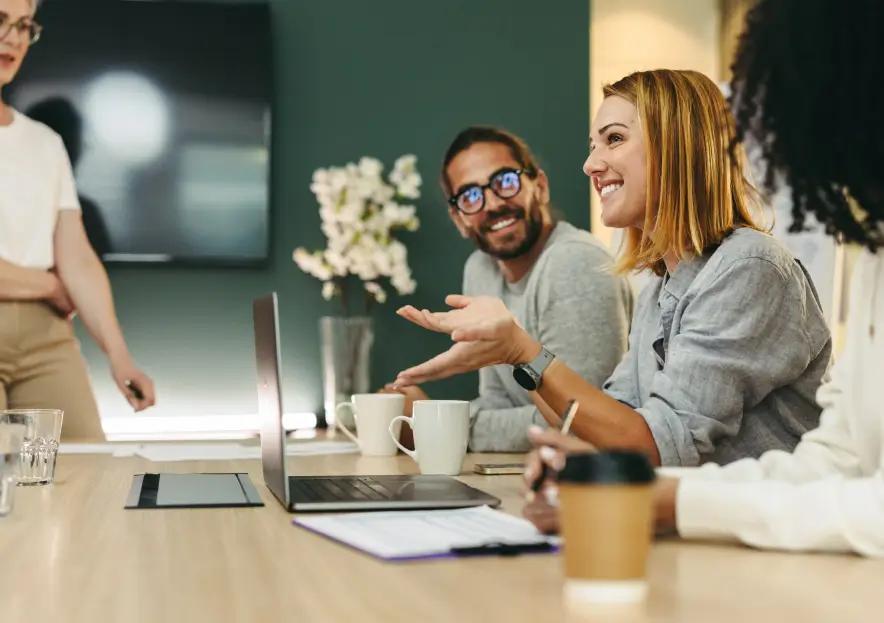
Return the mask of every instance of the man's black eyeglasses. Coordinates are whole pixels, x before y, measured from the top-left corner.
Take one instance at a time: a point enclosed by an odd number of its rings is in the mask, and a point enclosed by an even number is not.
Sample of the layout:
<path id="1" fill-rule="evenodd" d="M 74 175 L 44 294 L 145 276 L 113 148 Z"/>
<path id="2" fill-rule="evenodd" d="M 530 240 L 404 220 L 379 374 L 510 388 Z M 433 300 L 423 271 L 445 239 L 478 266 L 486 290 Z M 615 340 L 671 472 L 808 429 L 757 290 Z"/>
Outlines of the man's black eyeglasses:
<path id="1" fill-rule="evenodd" d="M 5 40 L 13 29 L 17 31 L 20 37 L 25 35 L 31 45 L 39 41 L 42 30 L 42 26 L 38 23 L 29 17 L 23 17 L 15 22 L 11 22 L 8 15 L 0 13 L 0 41 Z"/>
<path id="2" fill-rule="evenodd" d="M 464 214 L 476 214 L 485 208 L 485 190 L 490 189 L 498 198 L 507 199 L 515 196 L 521 191 L 521 174 L 526 173 L 531 174 L 533 170 L 526 168 L 514 169 L 506 168 L 498 171 L 492 175 L 487 184 L 481 185 L 470 185 L 448 199 L 448 203 Z"/>

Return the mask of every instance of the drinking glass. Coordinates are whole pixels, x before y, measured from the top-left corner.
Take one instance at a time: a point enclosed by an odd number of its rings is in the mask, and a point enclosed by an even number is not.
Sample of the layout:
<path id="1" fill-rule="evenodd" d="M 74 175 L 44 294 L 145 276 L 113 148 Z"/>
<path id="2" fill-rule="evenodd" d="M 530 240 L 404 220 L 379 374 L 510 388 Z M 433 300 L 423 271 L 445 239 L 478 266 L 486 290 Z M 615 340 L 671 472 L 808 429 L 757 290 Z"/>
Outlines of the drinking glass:
<path id="1" fill-rule="evenodd" d="M 12 510 L 13 506 L 15 489 L 19 471 L 20 451 L 25 430 L 24 425 L 0 423 L 0 517 L 8 515 Z"/>
<path id="2" fill-rule="evenodd" d="M 19 455 L 20 462 L 18 480 L 18 485 L 37 485 L 48 484 L 53 481 L 59 441 L 63 418 L 63 411 L 58 409 L 16 409 L 0 411 L 0 423 L 23 425 L 25 429 Z"/>

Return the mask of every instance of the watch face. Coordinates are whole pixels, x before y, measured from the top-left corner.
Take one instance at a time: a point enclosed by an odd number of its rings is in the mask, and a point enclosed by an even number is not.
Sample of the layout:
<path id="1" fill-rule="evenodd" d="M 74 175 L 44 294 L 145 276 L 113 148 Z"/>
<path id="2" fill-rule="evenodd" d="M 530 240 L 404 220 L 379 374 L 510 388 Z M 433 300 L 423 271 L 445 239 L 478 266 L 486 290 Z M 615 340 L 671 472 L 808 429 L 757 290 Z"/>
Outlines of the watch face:
<path id="1" fill-rule="evenodd" d="M 519 385 L 527 390 L 532 391 L 537 388 L 536 378 L 524 367 L 514 367 L 513 372 L 513 376 Z"/>

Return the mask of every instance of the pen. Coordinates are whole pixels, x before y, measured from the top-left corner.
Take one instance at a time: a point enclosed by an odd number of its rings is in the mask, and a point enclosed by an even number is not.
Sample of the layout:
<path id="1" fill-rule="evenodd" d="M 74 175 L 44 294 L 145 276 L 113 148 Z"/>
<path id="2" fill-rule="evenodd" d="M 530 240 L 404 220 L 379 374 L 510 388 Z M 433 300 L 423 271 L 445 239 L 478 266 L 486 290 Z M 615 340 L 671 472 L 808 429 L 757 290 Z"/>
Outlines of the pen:
<path id="1" fill-rule="evenodd" d="M 131 380 L 127 379 L 124 384 L 132 393 L 134 397 L 138 400 L 144 400 L 144 395 L 141 389 Z"/>
<path id="2" fill-rule="evenodd" d="M 519 544 L 505 543 L 489 543 L 477 546 L 453 547 L 449 550 L 451 554 L 459 556 L 474 556 L 494 554 L 502 556 L 515 556 L 524 553 L 533 553 L 554 551 L 555 547 L 552 543 L 545 541 Z"/>
<path id="3" fill-rule="evenodd" d="M 569 432 L 570 428 L 579 406 L 578 400 L 571 400 L 568 404 L 562 417 L 561 422 L 560 432 L 566 436 Z M 549 469 L 546 463 L 542 461 L 540 475 L 532 482 L 531 489 L 535 494 L 539 491 L 543 483 L 549 474 Z"/>

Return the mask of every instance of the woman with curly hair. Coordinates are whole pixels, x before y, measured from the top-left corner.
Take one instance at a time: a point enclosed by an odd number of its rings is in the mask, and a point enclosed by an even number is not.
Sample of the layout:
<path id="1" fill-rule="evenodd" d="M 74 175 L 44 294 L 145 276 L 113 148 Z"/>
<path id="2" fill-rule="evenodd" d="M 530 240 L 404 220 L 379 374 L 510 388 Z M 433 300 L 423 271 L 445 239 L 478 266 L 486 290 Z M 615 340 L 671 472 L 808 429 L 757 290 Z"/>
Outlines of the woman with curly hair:
<path id="1" fill-rule="evenodd" d="M 771 191 L 775 174 L 791 186 L 794 200 L 793 228 L 800 229 L 809 216 L 817 219 L 837 240 L 859 243 L 865 248 L 853 272 L 845 350 L 836 362 L 831 381 L 822 386 L 817 397 L 823 409 L 820 426 L 806 434 L 793 452 L 774 451 L 722 467 L 710 464 L 681 479 L 661 479 L 657 486 L 657 526 L 675 529 L 686 538 L 734 539 L 756 547 L 791 550 L 855 552 L 867 556 L 884 557 L 884 249 L 884 93 L 875 77 L 884 54 L 884 10 L 879 0 L 856 0 L 847 7 L 833 0 L 764 0 L 749 14 L 734 66 L 733 105 L 740 134 L 759 144 L 768 165 L 767 185 Z M 557 529 L 557 511 L 539 497 L 524 510 L 537 526 L 549 532 Z M 580 451 L 580 445 L 551 432 L 534 432 L 534 443 L 555 446 L 563 451 Z M 535 477 L 541 460 L 534 454 L 526 478 Z M 550 464 L 561 465 L 562 453 L 549 456 Z"/>

